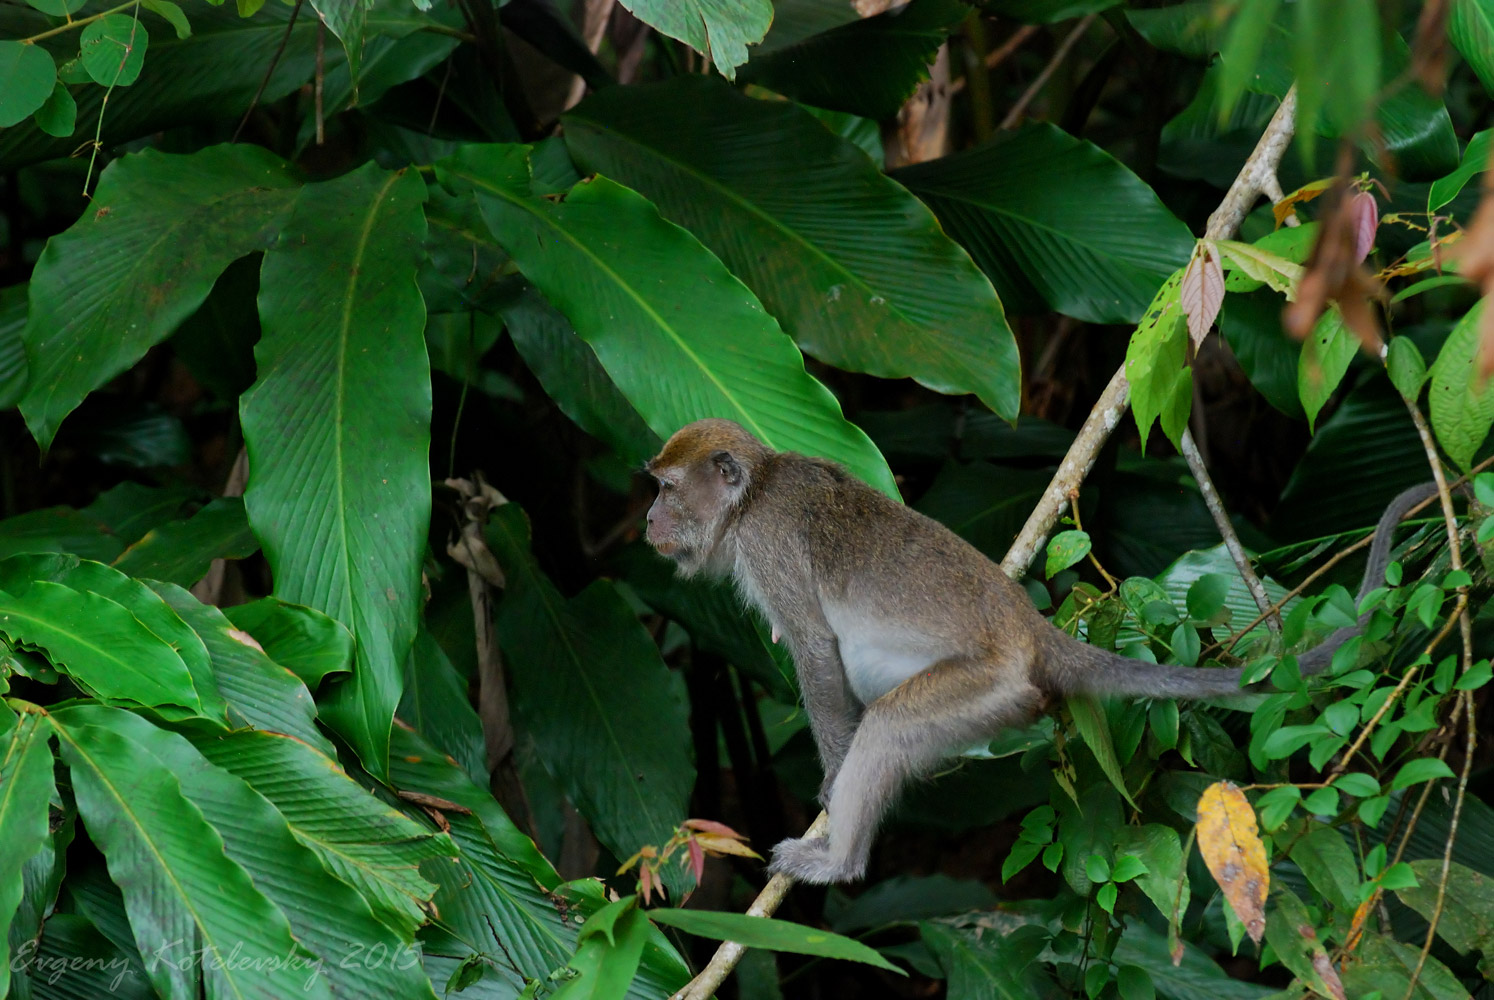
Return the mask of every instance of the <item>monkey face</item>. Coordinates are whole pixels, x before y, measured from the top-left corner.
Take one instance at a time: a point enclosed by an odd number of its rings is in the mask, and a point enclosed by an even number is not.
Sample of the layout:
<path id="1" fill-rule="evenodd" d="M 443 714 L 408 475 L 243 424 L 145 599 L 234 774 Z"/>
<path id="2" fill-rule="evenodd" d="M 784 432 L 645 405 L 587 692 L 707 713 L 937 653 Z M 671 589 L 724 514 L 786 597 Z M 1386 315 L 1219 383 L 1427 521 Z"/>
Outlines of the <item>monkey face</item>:
<path id="1" fill-rule="evenodd" d="M 658 494 L 647 515 L 647 540 L 658 552 L 674 561 L 682 575 L 692 575 L 712 565 L 734 506 L 740 501 L 750 476 L 751 463 L 766 454 L 766 449 L 737 424 L 722 420 L 706 420 L 693 423 L 675 434 L 645 469 L 658 483 Z"/>

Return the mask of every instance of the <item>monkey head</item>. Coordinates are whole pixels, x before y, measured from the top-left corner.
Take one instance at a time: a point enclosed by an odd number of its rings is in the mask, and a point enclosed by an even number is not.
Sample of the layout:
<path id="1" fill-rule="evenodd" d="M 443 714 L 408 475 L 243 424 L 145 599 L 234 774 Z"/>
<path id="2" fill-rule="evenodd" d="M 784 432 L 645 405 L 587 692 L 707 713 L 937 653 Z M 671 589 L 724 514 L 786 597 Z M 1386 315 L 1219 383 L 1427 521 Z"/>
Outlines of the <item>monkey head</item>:
<path id="1" fill-rule="evenodd" d="M 669 438 L 657 456 L 644 467 L 658 484 L 658 494 L 647 515 L 647 541 L 659 552 L 675 561 L 681 574 L 692 575 L 714 564 L 720 546 L 737 508 L 753 480 L 754 474 L 773 453 L 739 424 L 725 419 L 705 419 L 686 425 Z M 731 563 L 727 559 L 718 569 L 728 573 Z"/>

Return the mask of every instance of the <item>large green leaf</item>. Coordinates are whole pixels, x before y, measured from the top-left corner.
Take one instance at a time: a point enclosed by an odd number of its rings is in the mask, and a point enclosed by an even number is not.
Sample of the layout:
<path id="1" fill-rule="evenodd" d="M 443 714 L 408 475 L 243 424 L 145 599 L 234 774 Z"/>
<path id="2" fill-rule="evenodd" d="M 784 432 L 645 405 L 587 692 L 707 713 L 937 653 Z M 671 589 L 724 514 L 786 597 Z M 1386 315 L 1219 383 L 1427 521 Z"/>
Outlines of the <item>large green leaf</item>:
<path id="1" fill-rule="evenodd" d="M 1017 348 L 995 293 L 963 250 L 944 235 L 930 212 L 898 184 L 886 178 L 862 152 L 790 103 L 751 100 L 706 77 L 689 77 L 647 87 L 614 88 L 594 95 L 564 118 L 567 144 L 581 165 L 632 186 L 657 203 L 669 219 L 691 230 L 739 276 L 808 353 L 835 366 L 885 377 L 912 377 L 938 392 L 976 393 L 990 408 L 1014 420 L 1021 395 Z"/>
<path id="2" fill-rule="evenodd" d="M 797 26 L 791 20 L 783 40 L 775 41 L 784 4 L 780 2 L 772 30 L 741 74 L 744 82 L 757 83 L 812 106 L 842 110 L 876 119 L 893 117 L 929 73 L 928 68 L 951 30 L 970 14 L 970 8 L 959 0 L 915 0 L 869 18 L 856 20 L 849 3 L 824 4 L 821 0 L 795 0 L 791 7 L 834 7 L 853 17 L 845 23 L 835 24 L 819 33 L 786 40 Z"/>
<path id="3" fill-rule="evenodd" d="M 2 40 L 0 44 L 0 128 L 14 127 L 43 105 L 50 96 L 56 83 L 57 73 L 55 63 L 49 52 L 35 45 L 13 40 Z"/>
<path id="4" fill-rule="evenodd" d="M 101 107 L 106 88 L 91 86 L 76 88 L 76 123 L 73 135 L 49 136 L 29 121 L 0 132 L 0 171 L 71 155 L 83 140 L 92 141 L 96 128 L 106 149 L 131 139 L 182 125 L 231 122 L 241 117 L 258 95 L 259 107 L 270 106 L 313 78 L 317 70 L 319 18 L 306 13 L 290 25 L 294 5 L 268 3 L 251 18 L 240 17 L 234 3 L 192 6 L 192 35 L 179 39 L 160 21 L 151 22 L 150 54 L 137 80 L 130 87 L 109 92 L 107 112 Z M 422 14 L 407 0 L 374 0 L 368 6 L 366 34 L 398 37 L 433 25 L 439 18 Z M 53 28 L 56 22 L 15 5 L 7 5 L 4 33 L 20 38 Z M 323 60 L 329 101 L 335 99 L 338 81 L 346 72 L 344 56 L 339 46 L 324 46 Z M 70 32 L 46 40 L 60 63 L 78 53 L 77 35 Z M 375 53 L 372 48 L 365 62 L 371 65 Z"/>
<path id="5" fill-rule="evenodd" d="M 143 583 L 102 564 L 69 555 L 19 555 L 0 563 L 0 588 L 21 596 L 35 580 L 46 580 L 88 594 L 109 599 L 124 608 L 155 636 L 165 642 L 186 666 L 205 717 L 222 724 L 226 721 L 226 705 L 218 691 L 204 643 L 162 598 Z"/>
<path id="6" fill-rule="evenodd" d="M 1466 471 L 1494 423 L 1494 381 L 1479 376 L 1480 334 L 1479 318 L 1488 305 L 1481 299 L 1456 325 L 1430 368 L 1428 397 L 1431 420 L 1439 442 L 1456 464 Z"/>
<path id="7" fill-rule="evenodd" d="M 1047 123 L 1032 123 L 1009 135 L 971 150 L 896 171 L 893 176 L 930 205 L 948 231 L 970 251 L 1012 310 L 1029 312 L 1049 308 L 1093 323 L 1135 322 L 1165 278 L 1188 261 L 1194 242 L 1186 227 L 1162 204 L 1152 189 L 1106 152 Z"/>
<path id="8" fill-rule="evenodd" d="M 191 744 L 177 734 L 162 732 L 138 717 L 116 719 L 116 728 L 171 771 L 180 782 L 182 793 L 202 811 L 205 819 L 223 837 L 226 856 L 243 867 L 259 890 L 286 916 L 296 941 L 322 962 L 317 970 L 303 969 L 305 980 L 321 980 L 338 997 L 389 995 L 432 999 L 431 985 L 414 962 L 382 959 L 398 955 L 413 944 L 411 936 L 401 936 L 376 919 L 367 902 L 352 888 L 332 875 L 309 847 L 298 841 L 277 809 L 240 778 L 209 763 Z M 238 750 L 246 755 L 265 750 L 266 741 L 240 741 Z M 307 782 L 303 794 L 319 795 L 319 783 Z"/>
<path id="9" fill-rule="evenodd" d="M 351 633 L 339 622 L 313 609 L 269 597 L 228 609 L 224 613 L 235 626 L 251 634 L 271 658 L 295 674 L 310 688 L 315 690 L 327 674 L 350 671 L 354 661 L 354 642 Z"/>
<path id="10" fill-rule="evenodd" d="M 1021 976 L 1022 968 L 999 934 L 978 935 L 943 924 L 924 922 L 919 925 L 924 943 L 929 947 L 947 973 L 949 983 L 948 992 L 951 1000 L 972 1000 L 977 997 L 993 1000 L 1025 1000 L 1035 995 L 1034 985 Z"/>
<path id="11" fill-rule="evenodd" d="M 151 529 L 116 559 L 113 566 L 125 573 L 190 586 L 206 575 L 215 558 L 243 559 L 258 550 L 258 543 L 249 527 L 242 500 L 236 497 L 225 497 L 213 501 L 187 519 L 171 521 Z"/>
<path id="12" fill-rule="evenodd" d="M 177 775 L 151 753 L 148 744 L 166 736 L 132 713 L 103 706 L 80 705 L 54 711 L 51 717 L 84 822 L 94 843 L 103 852 L 113 880 L 123 891 L 134 939 L 142 954 L 159 957 L 148 970 L 159 993 L 174 996 L 283 998 L 289 996 L 331 997 L 325 980 L 308 976 L 313 958 L 296 941 L 284 914 L 257 888 L 242 866 L 225 854 L 224 839 L 183 791 Z"/>
<path id="13" fill-rule="evenodd" d="M 1452 0 L 1447 26 L 1448 38 L 1478 76 L 1487 93 L 1494 94 L 1494 3 L 1489 0 Z"/>
<path id="14" fill-rule="evenodd" d="M 487 783 L 489 775 L 485 760 L 485 744 L 481 721 L 472 705 L 468 690 L 468 679 L 456 669 L 439 644 L 427 629 L 422 627 L 416 637 L 406 664 L 404 690 L 399 709 L 399 719 L 413 728 L 458 764 L 472 780 Z"/>
<path id="15" fill-rule="evenodd" d="M 185 590 L 171 583 L 152 582 L 151 587 L 192 627 L 208 650 L 216 683 L 228 704 L 230 721 L 236 728 L 245 725 L 263 730 L 291 735 L 331 757 L 336 751 L 315 723 L 315 709 L 310 692 L 287 667 L 277 662 L 246 638 L 218 608 L 202 603 Z"/>
<path id="16" fill-rule="evenodd" d="M 728 78 L 732 78 L 736 68 L 748 60 L 747 46 L 759 42 L 768 30 L 773 17 L 772 0 L 622 0 L 622 4 L 640 20 L 668 36 L 684 42 L 711 59 L 717 69 Z"/>
<path id="17" fill-rule="evenodd" d="M 571 600 L 562 597 L 530 556 L 528 519 L 515 503 L 495 511 L 487 537 L 509 580 L 498 610 L 498 632 L 513 686 L 513 708 L 518 728 L 536 744 L 538 756 L 590 823 L 599 840 L 620 859 L 648 844 L 662 846 L 685 817 L 694 774 L 689 755 L 689 732 L 685 711 L 651 637 L 609 582 L 598 580 Z"/>
<path id="18" fill-rule="evenodd" d="M 183 658 L 124 607 L 106 597 L 43 580 L 31 583 L 21 596 L 0 592 L 0 631 L 9 641 L 43 649 L 54 665 L 101 698 L 149 706 L 179 706 L 202 715 L 203 704 Z"/>
<path id="19" fill-rule="evenodd" d="M 549 396 L 579 427 L 608 444 L 628 461 L 640 464 L 658 451 L 660 440 L 609 378 L 590 346 L 576 334 L 569 321 L 530 284 L 523 282 L 500 291 L 496 304 L 516 349 Z"/>
<path id="20" fill-rule="evenodd" d="M 387 805 L 351 779 L 334 761 L 294 738 L 273 733 L 245 731 L 218 738 L 189 734 L 198 750 L 212 762 L 245 780 L 254 790 L 271 801 L 288 822 L 297 839 L 313 849 L 332 873 L 355 889 L 368 901 L 378 919 L 406 941 L 427 918 L 426 906 L 434 887 L 419 874 L 420 863 L 453 855 L 452 842 Z"/>
<path id="21" fill-rule="evenodd" d="M 51 239 L 38 260 L 30 286 L 31 309 L 24 335 L 31 374 L 30 386 L 20 405 L 28 425 L 44 451 L 51 443 L 61 421 L 88 393 L 135 363 L 201 305 L 219 274 L 236 258 L 271 244 L 294 193 L 295 177 L 287 163 L 255 145 L 223 145 L 182 156 L 146 151 L 114 161 L 103 173 L 89 210 L 67 231 Z"/>
<path id="22" fill-rule="evenodd" d="M 6 850 L 0 853 L 0 925 L 9 926 L 23 895 L 23 865 L 46 846 L 49 835 L 49 804 L 55 793 L 51 753 L 48 744 L 51 731 L 44 714 L 38 710 L 24 710 L 19 715 L 8 707 L 0 706 L 0 787 L 0 843 L 6 844 Z M 7 990 L 11 964 L 6 936 L 0 936 L 0 995 Z"/>
<path id="23" fill-rule="evenodd" d="M 751 293 L 686 232 L 662 219 L 652 205 L 635 193 L 602 177 L 576 186 L 560 204 L 530 197 L 524 146 L 469 146 L 437 165 L 438 176 L 448 185 L 475 188 L 486 222 L 526 275 L 567 317 L 594 351 L 613 381 L 655 431 L 665 437 L 692 420 L 709 416 L 734 418 L 771 446 L 841 460 L 863 479 L 896 496 L 896 487 L 883 459 L 863 433 L 845 420 L 829 391 L 805 372 L 802 357 Z"/>
<path id="24" fill-rule="evenodd" d="M 650 918 L 659 923 L 709 938 L 735 941 L 751 947 L 769 948 L 774 950 L 861 962 L 890 971 L 902 971 L 871 948 L 850 938 L 805 925 L 741 913 L 687 909 L 658 909 L 649 911 Z"/>
<path id="25" fill-rule="evenodd" d="M 427 456 L 431 397 L 424 338 L 425 313 L 415 278 L 425 234 L 423 182 L 414 171 L 385 172 L 371 163 L 344 177 L 302 189 L 278 245 L 266 255 L 261 274 L 260 310 L 263 335 L 255 351 L 260 378 L 241 400 L 241 416 L 251 472 L 244 503 L 274 574 L 276 597 L 320 609 L 348 626 L 357 640 L 355 673 L 323 704 L 323 717 L 353 745 L 369 770 L 380 776 L 386 767 L 388 731 L 399 698 L 403 664 L 414 635 L 430 502 Z"/>

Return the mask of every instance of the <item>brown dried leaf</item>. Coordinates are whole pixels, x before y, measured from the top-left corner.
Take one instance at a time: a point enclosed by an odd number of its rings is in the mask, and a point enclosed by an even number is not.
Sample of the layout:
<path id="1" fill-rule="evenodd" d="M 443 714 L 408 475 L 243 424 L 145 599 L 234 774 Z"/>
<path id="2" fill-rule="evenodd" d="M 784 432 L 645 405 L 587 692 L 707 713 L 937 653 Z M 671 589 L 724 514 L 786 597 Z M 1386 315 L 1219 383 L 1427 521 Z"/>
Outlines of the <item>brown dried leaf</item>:
<path id="1" fill-rule="evenodd" d="M 1329 990 L 1334 1000 L 1346 1000 L 1345 990 L 1329 956 L 1320 944 L 1315 950 L 1312 959 L 1313 967 Z M 1307 929 L 1311 934 L 1311 928 Z"/>
<path id="2" fill-rule="evenodd" d="M 1209 785 L 1198 801 L 1197 837 L 1201 855 L 1252 940 L 1259 944 L 1266 928 L 1264 907 L 1269 887 L 1269 875 L 1264 847 L 1259 836 L 1255 813 L 1243 793 L 1229 781 L 1222 781 Z"/>
<path id="3" fill-rule="evenodd" d="M 228 633 L 231 638 L 262 653 L 265 652 L 263 648 L 252 635 L 236 628 L 229 628 Z"/>
<path id="4" fill-rule="evenodd" d="M 1200 240 L 1184 273 L 1180 287 L 1180 301 L 1186 316 L 1189 333 L 1195 348 L 1201 345 L 1219 313 L 1225 294 L 1224 278 L 1218 249 L 1210 240 Z"/>
<path id="5" fill-rule="evenodd" d="M 1377 909 L 1382 895 L 1382 890 L 1377 887 L 1369 898 L 1360 903 L 1352 917 L 1350 929 L 1345 939 L 1345 952 L 1351 952 L 1356 949 L 1362 938 L 1365 926 L 1369 918 Z"/>

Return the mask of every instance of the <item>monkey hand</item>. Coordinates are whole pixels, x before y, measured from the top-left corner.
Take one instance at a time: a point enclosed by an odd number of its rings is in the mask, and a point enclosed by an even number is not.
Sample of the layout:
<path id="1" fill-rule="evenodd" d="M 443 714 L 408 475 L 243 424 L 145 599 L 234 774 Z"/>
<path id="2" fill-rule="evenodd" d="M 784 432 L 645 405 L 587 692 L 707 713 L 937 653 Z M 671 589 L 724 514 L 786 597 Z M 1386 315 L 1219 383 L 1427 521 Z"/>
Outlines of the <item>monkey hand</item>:
<path id="1" fill-rule="evenodd" d="M 849 865 L 834 859 L 830 853 L 828 840 L 824 838 L 798 838 L 782 840 L 773 850 L 769 871 L 775 874 L 785 874 L 798 881 L 813 884 L 827 884 L 857 880 L 864 874 L 864 862 L 859 865 Z"/>

